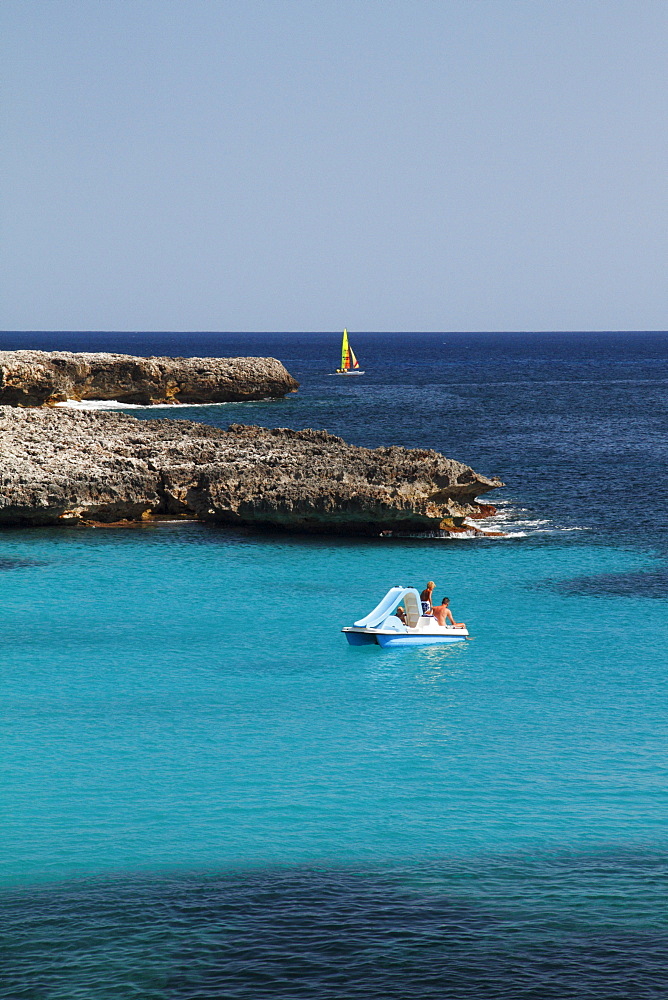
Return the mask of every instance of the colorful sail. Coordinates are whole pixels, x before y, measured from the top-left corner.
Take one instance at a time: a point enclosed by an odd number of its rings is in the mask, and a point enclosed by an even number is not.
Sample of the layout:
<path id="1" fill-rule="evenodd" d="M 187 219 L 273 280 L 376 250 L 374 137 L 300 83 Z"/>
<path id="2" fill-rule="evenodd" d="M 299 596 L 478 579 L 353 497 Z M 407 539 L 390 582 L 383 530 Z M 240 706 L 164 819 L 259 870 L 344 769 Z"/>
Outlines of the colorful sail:
<path id="1" fill-rule="evenodd" d="M 349 367 L 356 369 L 359 368 L 359 363 L 351 347 L 350 349 L 349 347 L 350 363 Z"/>
<path id="2" fill-rule="evenodd" d="M 349 344 L 347 330 L 344 328 L 342 342 L 342 352 L 341 369 L 348 370 L 351 366 L 351 352 Z"/>

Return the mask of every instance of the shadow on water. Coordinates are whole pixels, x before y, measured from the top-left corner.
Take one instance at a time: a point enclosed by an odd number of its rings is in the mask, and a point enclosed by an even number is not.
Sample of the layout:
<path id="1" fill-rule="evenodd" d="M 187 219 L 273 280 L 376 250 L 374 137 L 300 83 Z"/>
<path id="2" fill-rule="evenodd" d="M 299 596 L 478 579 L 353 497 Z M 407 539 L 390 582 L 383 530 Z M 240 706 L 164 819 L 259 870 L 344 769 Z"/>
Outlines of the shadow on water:
<path id="1" fill-rule="evenodd" d="M 668 984 L 665 961 L 668 933 L 663 908 L 668 870 L 664 854 L 595 854 L 436 863 L 389 868 L 345 869 L 322 868 L 266 870 L 220 875 L 104 881 L 5 893 L 0 956 L 3 969 L 3 997 L 140 997 L 144 1000 L 205 1000 L 217 998 L 454 998 L 570 1000 L 586 996 L 608 1000 L 665 996 Z"/>

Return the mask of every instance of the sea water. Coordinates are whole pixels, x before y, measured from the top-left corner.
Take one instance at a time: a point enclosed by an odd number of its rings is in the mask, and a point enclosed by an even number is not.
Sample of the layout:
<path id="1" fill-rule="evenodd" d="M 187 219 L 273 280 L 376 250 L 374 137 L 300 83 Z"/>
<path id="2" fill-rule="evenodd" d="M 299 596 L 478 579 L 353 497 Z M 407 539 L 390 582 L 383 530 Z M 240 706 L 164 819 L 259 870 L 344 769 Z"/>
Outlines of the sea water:
<path id="1" fill-rule="evenodd" d="M 394 997 L 663 997 L 666 993 L 668 851 L 665 483 L 668 338 L 664 335 L 350 335 L 367 375 L 345 380 L 332 376 L 338 358 L 336 336 L 4 335 L 2 346 L 113 350 L 147 354 L 273 354 L 303 383 L 300 392 L 280 401 L 181 408 L 158 414 L 214 423 L 326 428 L 356 444 L 430 446 L 506 481 L 492 525 L 503 538 L 321 538 L 178 523 L 141 528 L 4 530 L 0 536 L 2 643 L 0 996 L 41 998 Z M 370 609 L 391 585 L 423 585 L 431 578 L 475 639 L 452 646 L 401 651 L 348 646 L 339 629 Z M 143 420 L 159 411 L 131 408 Z"/>

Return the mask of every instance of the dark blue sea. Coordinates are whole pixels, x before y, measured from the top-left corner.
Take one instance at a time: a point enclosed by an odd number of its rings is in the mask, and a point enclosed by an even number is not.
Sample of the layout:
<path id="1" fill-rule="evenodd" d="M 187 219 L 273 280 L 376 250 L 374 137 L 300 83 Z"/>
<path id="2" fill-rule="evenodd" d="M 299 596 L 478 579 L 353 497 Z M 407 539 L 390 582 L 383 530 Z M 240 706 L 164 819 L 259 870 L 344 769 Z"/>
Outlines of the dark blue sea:
<path id="1" fill-rule="evenodd" d="M 340 334 L 0 333 L 0 348 L 91 350 L 174 356 L 273 355 L 281 360 L 302 386 L 285 400 L 175 408 L 123 408 L 135 416 L 326 429 L 356 444 L 431 447 L 505 481 L 488 525 L 504 535 L 447 539 L 314 537 L 177 523 L 130 530 L 53 528 L 2 531 L 0 535 L 2 717 L 0 723 L 0 996 L 5 1000 L 195 1000 L 275 998 L 484 1000 L 630 1000 L 668 996 L 668 738 L 667 544 L 668 333 L 470 334 L 350 333 L 365 376 L 337 379 Z M 339 629 L 372 608 L 392 584 L 422 585 L 432 578 L 475 638 L 468 643 L 403 651 L 347 646 Z"/>

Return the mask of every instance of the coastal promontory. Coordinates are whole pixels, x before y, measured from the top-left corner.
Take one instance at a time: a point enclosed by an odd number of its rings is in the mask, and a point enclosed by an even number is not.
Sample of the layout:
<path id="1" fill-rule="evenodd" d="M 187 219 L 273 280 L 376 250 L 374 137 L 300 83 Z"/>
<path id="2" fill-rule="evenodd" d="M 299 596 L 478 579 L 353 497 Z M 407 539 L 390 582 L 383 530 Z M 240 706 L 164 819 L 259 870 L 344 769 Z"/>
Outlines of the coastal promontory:
<path id="1" fill-rule="evenodd" d="M 65 351 L 45 352 L 32 350 L 0 351 L 0 405 L 27 406 L 51 405 L 69 400 L 111 400 L 142 405 L 192 403 L 213 403 L 282 397 L 298 388 L 299 384 L 277 359 L 264 357 L 204 358 L 141 357 L 110 353 L 74 353 Z"/>
<path id="2" fill-rule="evenodd" d="M 184 420 L 139 420 L 123 413 L 0 406 L 0 526 L 134 522 L 147 522 L 164 517 L 189 517 L 197 520 L 288 529 L 293 531 L 376 535 L 389 531 L 463 530 L 464 519 L 484 517 L 495 509 L 477 502 L 477 497 L 504 484 L 434 451 L 393 446 L 370 449 L 354 446 L 322 430 L 295 430 L 233 425 L 226 430 Z"/>

